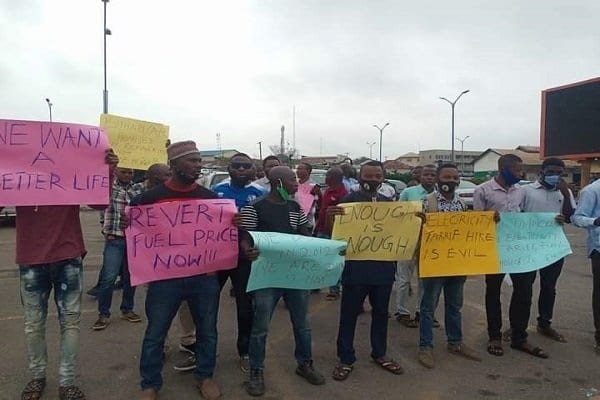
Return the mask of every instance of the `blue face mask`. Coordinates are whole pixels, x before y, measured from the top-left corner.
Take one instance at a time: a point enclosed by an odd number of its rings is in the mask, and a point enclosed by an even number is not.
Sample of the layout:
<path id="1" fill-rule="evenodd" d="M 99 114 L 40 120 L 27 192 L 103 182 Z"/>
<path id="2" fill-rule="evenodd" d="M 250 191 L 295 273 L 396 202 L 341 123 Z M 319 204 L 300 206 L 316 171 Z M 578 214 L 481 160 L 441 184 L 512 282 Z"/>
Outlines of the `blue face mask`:
<path id="1" fill-rule="evenodd" d="M 543 179 L 546 184 L 553 187 L 557 186 L 560 180 L 560 176 L 558 175 L 544 175 Z"/>
<path id="2" fill-rule="evenodd" d="M 515 176 L 510 170 L 510 169 L 506 168 L 501 171 L 500 174 L 508 186 L 511 186 L 517 183 L 521 180 L 520 177 Z"/>

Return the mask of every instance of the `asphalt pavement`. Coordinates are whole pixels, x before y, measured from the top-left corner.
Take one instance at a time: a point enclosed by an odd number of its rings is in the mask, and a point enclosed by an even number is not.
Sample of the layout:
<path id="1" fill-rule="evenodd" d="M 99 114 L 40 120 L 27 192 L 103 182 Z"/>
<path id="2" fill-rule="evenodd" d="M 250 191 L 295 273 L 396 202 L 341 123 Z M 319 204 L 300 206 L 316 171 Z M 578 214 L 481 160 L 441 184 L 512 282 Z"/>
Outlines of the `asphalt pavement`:
<path id="1" fill-rule="evenodd" d="M 286 309 L 280 304 L 274 316 L 268 340 L 265 376 L 267 389 L 264 399 L 505 399 L 584 399 L 600 386 L 600 358 L 595 354 L 591 305 L 592 280 L 589 262 L 585 255 L 585 232 L 572 227 L 566 227 L 575 254 L 568 258 L 559 282 L 554 327 L 566 336 L 568 343 L 556 343 L 534 332 L 537 313 L 537 281 L 530 323 L 530 342 L 544 348 L 550 355 L 550 359 L 542 360 L 513 350 L 506 344 L 504 357 L 493 357 L 485 352 L 487 339 L 484 300 L 484 283 L 481 277 L 468 278 L 465 288 L 465 302 L 463 312 L 463 331 L 465 343 L 480 351 L 483 361 L 475 363 L 446 353 L 443 325 L 443 299 L 437 313 L 443 327 L 435 331 L 435 370 L 426 370 L 417 361 L 418 329 L 404 328 L 393 319 L 389 320 L 388 353 L 405 367 L 405 375 L 395 376 L 383 370 L 370 361 L 369 329 L 370 313 L 365 313 L 359 319 L 355 341 L 358 359 L 353 372 L 346 382 L 335 382 L 329 377 L 336 362 L 335 344 L 340 303 L 324 301 L 325 291 L 313 295 L 311 301 L 311 318 L 315 366 L 327 376 L 325 386 L 313 387 L 295 375 L 293 334 Z M 84 294 L 78 381 L 90 399 L 136 399 L 139 388 L 139 357 L 145 322 L 134 324 L 118 319 L 121 291 L 116 291 L 113 300 L 113 321 L 105 331 L 95 332 L 90 329 L 97 316 L 95 299 Z M 13 400 L 20 398 L 20 392 L 29 378 L 27 368 L 17 270 L 14 264 L 14 227 L 4 226 L 0 228 L 0 393 L 0 399 Z M 242 386 L 245 376 L 240 372 L 235 346 L 236 327 L 234 302 L 227 289 L 222 292 L 219 320 L 219 354 L 215 378 L 220 385 L 224 399 L 249 399 Z M 167 400 L 200 398 L 192 374 L 173 371 L 173 364 L 185 356 L 176 349 L 179 326 L 175 323 L 170 334 L 171 349 L 164 370 L 164 385 L 160 399 Z M 81 211 L 88 254 L 85 264 L 85 289 L 94 285 L 99 269 L 103 244 L 96 212 Z M 59 331 L 54 304 L 48 317 L 47 337 L 49 357 L 48 386 L 44 399 L 57 399 L 57 356 Z M 504 326 L 508 326 L 508 305 L 511 289 L 508 285 L 503 285 Z M 136 311 L 143 315 L 144 289 L 139 289 L 136 295 Z"/>

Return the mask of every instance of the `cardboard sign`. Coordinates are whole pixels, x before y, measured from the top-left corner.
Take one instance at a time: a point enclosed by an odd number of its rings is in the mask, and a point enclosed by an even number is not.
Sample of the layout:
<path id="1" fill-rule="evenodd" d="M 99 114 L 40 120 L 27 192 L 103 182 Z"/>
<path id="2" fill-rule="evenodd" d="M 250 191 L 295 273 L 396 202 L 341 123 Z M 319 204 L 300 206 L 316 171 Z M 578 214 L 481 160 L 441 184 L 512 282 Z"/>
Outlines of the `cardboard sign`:
<path id="1" fill-rule="evenodd" d="M 130 168 L 143 170 L 147 170 L 152 164 L 159 163 L 167 164 L 166 144 L 169 132 L 169 127 L 162 124 L 149 122 L 107 114 L 102 114 L 100 118 L 100 126 L 105 129 L 110 140 L 112 148 L 119 157 L 119 166 L 125 168 Z"/>
<path id="2" fill-rule="evenodd" d="M 389 261 L 408 260 L 413 257 L 418 241 L 421 224 L 421 219 L 415 216 L 415 213 L 422 210 L 422 202 L 363 202 L 339 204 L 346 210 L 344 215 L 336 216 L 332 234 L 333 239 L 346 241 L 348 245 L 346 256 L 346 260 L 368 260 Z"/>
<path id="3" fill-rule="evenodd" d="M 260 252 L 259 257 L 252 263 L 251 272 L 247 288 L 248 292 L 264 288 L 314 289 L 332 286 L 337 283 L 341 275 L 344 263 L 344 257 L 339 253 L 346 248 L 346 243 L 339 241 L 296 235 L 268 232 L 249 232 L 253 237 L 254 245 Z"/>
<path id="4" fill-rule="evenodd" d="M 233 216 L 238 212 L 233 200 L 199 200 L 188 200 L 127 207 L 130 224 L 126 232 L 127 252 L 132 285 L 136 286 L 147 282 L 192 276 L 236 267 L 238 258 L 238 229 L 232 225 Z"/>
<path id="5" fill-rule="evenodd" d="M 100 127 L 76 124 L 15 120 L 0 120 L 0 206 L 69 205 L 92 204 L 108 204 L 110 182 L 108 167 L 105 163 L 105 152 L 109 147 L 106 135 Z"/>

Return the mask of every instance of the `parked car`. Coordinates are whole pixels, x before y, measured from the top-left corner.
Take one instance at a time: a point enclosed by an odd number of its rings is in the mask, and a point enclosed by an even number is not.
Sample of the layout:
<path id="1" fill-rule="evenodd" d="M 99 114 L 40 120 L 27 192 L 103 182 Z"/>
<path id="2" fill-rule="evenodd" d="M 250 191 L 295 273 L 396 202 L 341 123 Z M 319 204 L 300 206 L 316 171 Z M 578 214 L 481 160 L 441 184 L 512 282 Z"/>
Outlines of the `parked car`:
<path id="1" fill-rule="evenodd" d="M 456 194 L 460 197 L 459 198 L 463 200 L 469 209 L 473 209 L 473 200 L 474 192 L 478 185 L 470 181 L 461 178 L 460 184 L 456 190 Z"/>
<path id="2" fill-rule="evenodd" d="M 15 207 L 9 206 L 5 206 L 0 212 L 0 222 L 5 223 L 12 225 L 14 225 L 16 221 L 16 211 Z"/>
<path id="3" fill-rule="evenodd" d="M 399 198 L 400 195 L 403 190 L 407 187 L 406 183 L 400 180 L 390 179 L 386 179 L 386 181 L 384 181 L 392 186 L 393 186 L 396 192 L 396 198 Z"/>
<path id="4" fill-rule="evenodd" d="M 229 173 L 225 171 L 219 171 L 213 170 L 203 174 L 197 181 L 199 184 L 208 189 L 210 189 L 216 185 L 228 179 L 229 179 Z"/>

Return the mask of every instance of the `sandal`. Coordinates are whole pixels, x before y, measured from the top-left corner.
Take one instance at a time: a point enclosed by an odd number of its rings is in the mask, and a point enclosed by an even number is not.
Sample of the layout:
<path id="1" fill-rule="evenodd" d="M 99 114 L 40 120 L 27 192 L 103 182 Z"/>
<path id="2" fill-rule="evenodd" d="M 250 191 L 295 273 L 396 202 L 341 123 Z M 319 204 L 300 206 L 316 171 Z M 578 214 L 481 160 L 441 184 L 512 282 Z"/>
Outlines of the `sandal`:
<path id="1" fill-rule="evenodd" d="M 539 333 L 544 336 L 548 337 L 558 342 L 562 343 L 566 343 L 567 341 L 564 336 L 551 327 L 542 327 L 538 326 L 537 329 L 538 333 Z"/>
<path id="2" fill-rule="evenodd" d="M 76 386 L 71 385 L 69 386 L 61 386 L 59 389 L 59 400 L 85 400 L 86 398 L 84 393 Z"/>
<path id="3" fill-rule="evenodd" d="M 326 300 L 329 301 L 334 301 L 339 299 L 340 298 L 340 294 L 338 293 L 328 293 L 325 297 Z"/>
<path id="4" fill-rule="evenodd" d="M 381 358 L 379 359 L 373 359 L 374 362 L 381 367 L 386 370 L 396 375 L 400 375 L 404 373 L 404 371 L 400 364 L 398 363 L 392 359 Z"/>
<path id="5" fill-rule="evenodd" d="M 411 318 L 410 315 L 401 314 L 396 317 L 397 322 L 398 322 L 404 326 L 410 328 L 418 328 L 419 326 L 419 322 L 416 318 L 414 319 Z"/>
<path id="6" fill-rule="evenodd" d="M 342 364 L 338 364 L 334 369 L 332 373 L 332 378 L 335 380 L 339 381 L 343 381 L 347 379 L 349 375 L 353 370 L 353 366 L 352 365 Z"/>
<path id="7" fill-rule="evenodd" d="M 519 345 L 512 345 L 511 343 L 511 348 L 516 350 L 521 351 L 539 358 L 545 359 L 549 358 L 549 354 L 545 353 L 543 349 L 539 347 L 535 347 L 526 342 L 523 343 Z"/>
<path id="8" fill-rule="evenodd" d="M 29 381 L 23 390 L 21 396 L 21 400 L 37 400 L 41 399 L 41 398 L 46 386 L 46 379 L 33 379 Z"/>
<path id="9" fill-rule="evenodd" d="M 504 353 L 502 345 L 500 340 L 490 340 L 487 347 L 487 352 L 492 355 L 497 356 L 499 357 L 504 355 Z"/>

